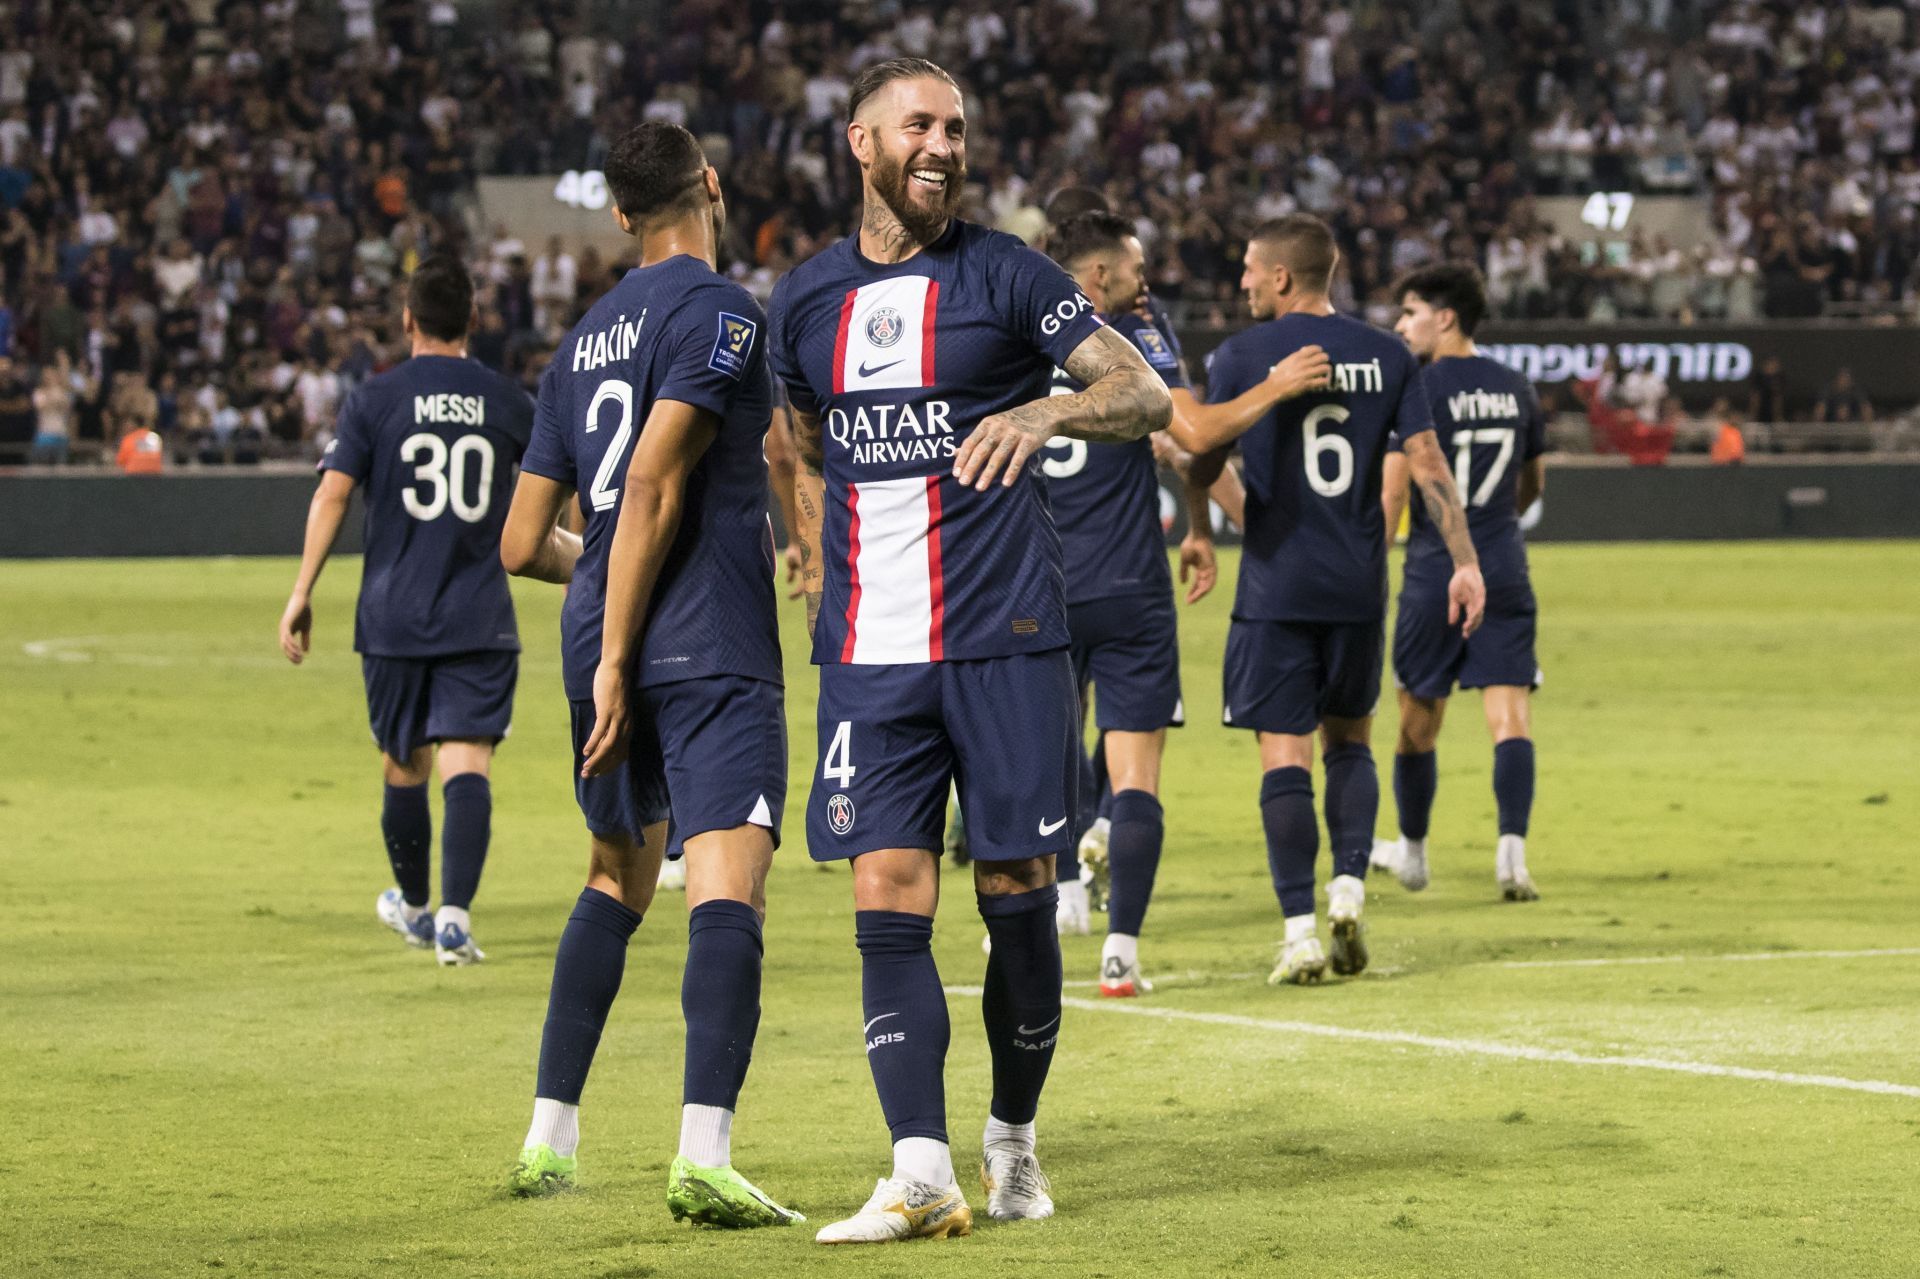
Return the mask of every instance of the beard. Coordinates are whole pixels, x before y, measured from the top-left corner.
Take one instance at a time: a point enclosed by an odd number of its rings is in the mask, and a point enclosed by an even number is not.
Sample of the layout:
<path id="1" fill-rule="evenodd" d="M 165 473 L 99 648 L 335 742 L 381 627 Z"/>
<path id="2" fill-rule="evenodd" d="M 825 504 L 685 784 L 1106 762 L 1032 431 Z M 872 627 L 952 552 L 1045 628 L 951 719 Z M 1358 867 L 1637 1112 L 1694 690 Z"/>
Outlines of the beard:
<path id="1" fill-rule="evenodd" d="M 948 180 L 939 192 L 924 192 L 934 197 L 932 205 L 923 204 L 910 189 L 911 179 L 905 164 L 884 153 L 876 156 L 870 171 L 872 187 L 909 235 L 922 244 L 929 243 L 940 233 L 959 207 L 966 170 L 964 164 L 954 160 L 917 162 L 914 167 L 943 172 Z"/>

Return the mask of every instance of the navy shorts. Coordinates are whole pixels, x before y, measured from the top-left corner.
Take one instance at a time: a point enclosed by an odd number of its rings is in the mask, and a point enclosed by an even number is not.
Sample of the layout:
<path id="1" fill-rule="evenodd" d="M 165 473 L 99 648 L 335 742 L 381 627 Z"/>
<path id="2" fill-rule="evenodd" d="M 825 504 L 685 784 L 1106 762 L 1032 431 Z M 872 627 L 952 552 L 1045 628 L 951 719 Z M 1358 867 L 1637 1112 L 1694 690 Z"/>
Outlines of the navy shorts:
<path id="1" fill-rule="evenodd" d="M 1095 690 L 1095 724 L 1101 731 L 1150 732 L 1184 723 L 1175 608 L 1170 594 L 1158 593 L 1152 596 L 1105 598 L 1068 607 L 1070 651 L 1077 686 L 1084 689 L 1090 682 Z"/>
<path id="2" fill-rule="evenodd" d="M 501 740 L 510 732 L 519 653 L 511 651 L 484 651 L 422 658 L 361 656 L 371 731 L 377 745 L 390 758 L 405 762 L 420 747 L 450 739 Z"/>
<path id="3" fill-rule="evenodd" d="M 1539 675 L 1535 652 L 1536 604 L 1529 585 L 1506 589 L 1490 589 L 1487 608 L 1481 625 L 1471 637 L 1463 638 L 1458 624 L 1448 624 L 1448 602 L 1444 587 L 1437 591 L 1417 586 L 1403 589 L 1399 602 L 1392 652 L 1396 683 L 1417 698 L 1434 699 L 1449 697 L 1456 683 L 1465 690 L 1504 685 L 1533 688 Z"/>
<path id="4" fill-rule="evenodd" d="M 1373 715 L 1379 697 L 1384 651 L 1383 622 L 1288 622 L 1235 620 L 1231 623 L 1224 658 L 1224 724 L 1263 732 L 1296 735 L 1311 734 L 1325 717 L 1360 718 Z"/>
<path id="5" fill-rule="evenodd" d="M 973 860 L 994 861 L 1053 855 L 1071 848 L 1079 779 L 1078 698 L 1067 650 L 1060 650 L 977 660 L 889 665 L 822 665 L 817 717 L 821 757 L 806 816 L 810 855 L 817 861 L 841 860 L 882 848 L 941 849 L 950 784 L 956 784 Z"/>
<path id="6" fill-rule="evenodd" d="M 787 755 L 783 687 L 760 679 L 721 675 L 644 688 L 635 693 L 627 760 L 607 774 L 583 780 L 578 773 L 596 719 L 592 700 L 570 700 L 575 795 L 590 832 L 600 836 L 627 835 L 638 841 L 645 826 L 672 819 L 668 857 L 678 857 L 684 840 L 706 832 L 753 824 L 766 827 L 778 847 L 786 790 Z"/>

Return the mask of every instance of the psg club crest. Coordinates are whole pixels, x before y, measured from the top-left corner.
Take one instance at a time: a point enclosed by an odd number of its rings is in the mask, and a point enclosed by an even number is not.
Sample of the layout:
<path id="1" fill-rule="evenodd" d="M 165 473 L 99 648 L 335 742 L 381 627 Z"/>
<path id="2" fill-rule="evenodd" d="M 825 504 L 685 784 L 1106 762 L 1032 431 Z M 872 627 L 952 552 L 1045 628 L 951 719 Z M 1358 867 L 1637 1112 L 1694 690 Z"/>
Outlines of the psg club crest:
<path id="1" fill-rule="evenodd" d="M 844 836 L 850 832 L 854 824 L 855 814 L 853 802 L 845 793 L 835 793 L 827 799 L 826 810 L 829 825 L 834 834 Z"/>
<path id="2" fill-rule="evenodd" d="M 873 346 L 879 348 L 888 348 L 900 342 L 905 330 L 905 322 L 900 312 L 892 307 L 883 306 L 875 310 L 868 319 L 865 326 L 866 337 Z"/>

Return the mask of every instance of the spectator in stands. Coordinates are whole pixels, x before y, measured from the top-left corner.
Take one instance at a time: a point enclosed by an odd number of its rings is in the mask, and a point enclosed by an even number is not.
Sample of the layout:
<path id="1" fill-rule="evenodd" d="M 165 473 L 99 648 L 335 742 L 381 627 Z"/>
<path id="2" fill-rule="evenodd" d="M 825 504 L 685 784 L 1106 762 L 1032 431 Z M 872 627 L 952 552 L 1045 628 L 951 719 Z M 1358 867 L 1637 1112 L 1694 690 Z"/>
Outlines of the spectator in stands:
<path id="1" fill-rule="evenodd" d="M 1729 400 L 1723 397 L 1716 400 L 1709 412 L 1708 420 L 1712 434 L 1709 459 L 1716 465 L 1735 465 L 1744 462 L 1746 451 L 1745 439 Z"/>
<path id="2" fill-rule="evenodd" d="M 1668 385 L 1666 379 L 1660 375 L 1651 362 L 1642 362 L 1628 372 L 1624 380 L 1623 395 L 1627 406 L 1642 422 L 1651 424 L 1661 422 L 1664 414 L 1664 407 L 1668 397 Z"/>
<path id="3" fill-rule="evenodd" d="M 32 393 L 36 424 L 31 461 L 51 465 L 65 464 L 70 452 L 74 428 L 74 389 L 71 383 L 71 370 L 63 351 L 53 361 L 43 366 L 39 384 Z"/>
<path id="4" fill-rule="evenodd" d="M 1814 422 L 1851 424 L 1870 423 L 1874 420 L 1872 405 L 1856 389 L 1851 368 L 1843 366 L 1836 370 L 1832 381 L 1814 409 Z"/>
<path id="5" fill-rule="evenodd" d="M 136 418 L 130 417 L 115 419 L 121 432 L 116 453 L 116 465 L 124 475 L 145 475 L 158 474 L 164 469 L 164 444 L 157 432 Z"/>
<path id="6" fill-rule="evenodd" d="M 1758 371 L 1749 377 L 1747 416 L 1750 421 L 1765 424 L 1785 423 L 1790 418 L 1785 376 L 1780 358 L 1770 353 L 1761 361 Z"/>

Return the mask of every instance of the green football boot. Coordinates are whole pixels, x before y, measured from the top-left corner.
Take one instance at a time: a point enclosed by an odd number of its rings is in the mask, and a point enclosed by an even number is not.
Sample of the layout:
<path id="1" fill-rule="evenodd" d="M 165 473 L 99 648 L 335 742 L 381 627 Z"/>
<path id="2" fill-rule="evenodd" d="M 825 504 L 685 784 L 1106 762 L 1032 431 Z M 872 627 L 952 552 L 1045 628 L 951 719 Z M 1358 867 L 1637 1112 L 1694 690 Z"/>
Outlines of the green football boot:
<path id="1" fill-rule="evenodd" d="M 549 1145 L 535 1144 L 522 1150 L 509 1176 L 508 1187 L 513 1194 L 523 1197 L 547 1196 L 574 1188 L 577 1169 L 577 1157 L 559 1156 Z"/>
<path id="2" fill-rule="evenodd" d="M 699 1167 L 683 1156 L 675 1158 L 670 1168 L 666 1202 L 674 1220 L 687 1220 L 715 1227 L 739 1229 L 788 1225 L 806 1221 L 802 1214 L 782 1207 L 729 1166 L 715 1168 Z"/>

